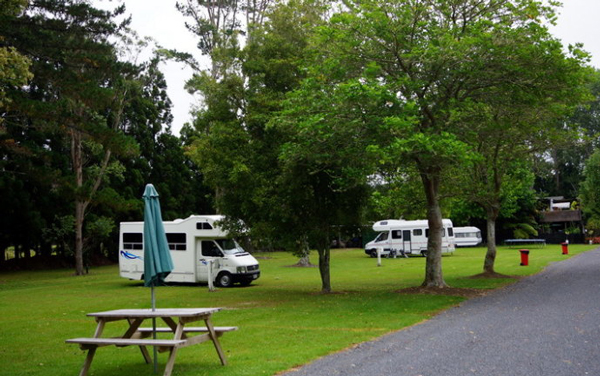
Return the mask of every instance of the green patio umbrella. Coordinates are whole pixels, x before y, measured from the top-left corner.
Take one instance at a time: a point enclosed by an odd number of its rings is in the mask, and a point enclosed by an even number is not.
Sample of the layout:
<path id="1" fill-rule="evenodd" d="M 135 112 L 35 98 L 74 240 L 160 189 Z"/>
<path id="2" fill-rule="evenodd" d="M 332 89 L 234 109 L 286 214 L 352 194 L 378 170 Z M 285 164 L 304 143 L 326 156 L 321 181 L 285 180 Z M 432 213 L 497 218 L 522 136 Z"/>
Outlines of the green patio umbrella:
<path id="1" fill-rule="evenodd" d="M 152 184 L 147 184 L 143 196 L 145 204 L 144 215 L 144 278 L 146 287 L 152 287 L 164 284 L 165 279 L 173 269 L 173 264 L 163 224 L 158 193 Z M 155 307 L 153 302 L 153 309 Z"/>
<path id="2" fill-rule="evenodd" d="M 143 196 L 145 204 L 144 213 L 144 229 L 143 233 L 144 249 L 144 278 L 146 287 L 151 287 L 151 303 L 153 312 L 156 308 L 156 303 L 154 287 L 163 285 L 165 279 L 173 269 L 173 264 L 163 224 L 158 193 L 152 184 L 147 184 Z M 157 372 L 157 356 L 156 347 L 154 347 L 154 371 Z M 153 337 L 156 338 L 156 322 L 153 318 Z"/>

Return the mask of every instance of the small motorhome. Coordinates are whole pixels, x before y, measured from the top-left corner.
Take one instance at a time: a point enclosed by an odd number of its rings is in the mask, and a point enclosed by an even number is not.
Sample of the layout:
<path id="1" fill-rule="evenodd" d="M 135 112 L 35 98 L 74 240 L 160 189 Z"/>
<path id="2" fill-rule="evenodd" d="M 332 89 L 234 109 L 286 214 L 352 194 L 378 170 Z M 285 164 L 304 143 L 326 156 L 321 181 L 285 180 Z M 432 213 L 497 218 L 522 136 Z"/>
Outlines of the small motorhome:
<path id="1" fill-rule="evenodd" d="M 456 247 L 465 247 L 476 246 L 482 243 L 482 238 L 480 229 L 476 227 L 469 226 L 465 227 L 454 227 L 455 243 Z"/>
<path id="2" fill-rule="evenodd" d="M 173 262 L 174 268 L 165 281 L 170 282 L 187 282 L 191 283 L 208 282 L 208 275 L 212 276 L 213 282 L 222 287 L 228 287 L 235 283 L 246 285 L 259 278 L 260 274 L 258 261 L 248 253 L 234 240 L 228 237 L 228 233 L 219 227 L 219 222 L 225 218 L 220 215 L 193 215 L 187 218 L 163 222 Z M 143 228 L 145 222 L 122 222 L 120 226 L 119 243 L 119 265 L 121 277 L 137 280 L 143 279 L 144 267 L 143 259 L 144 255 Z"/>
<path id="3" fill-rule="evenodd" d="M 366 244 L 364 252 L 372 257 L 377 257 L 378 251 L 383 256 L 387 256 L 392 253 L 408 255 L 426 255 L 429 232 L 428 220 L 397 220 L 391 219 L 376 222 L 373 226 L 373 230 L 379 233 L 374 240 Z M 453 226 L 451 220 L 443 218 L 442 253 L 450 253 L 455 251 Z"/>

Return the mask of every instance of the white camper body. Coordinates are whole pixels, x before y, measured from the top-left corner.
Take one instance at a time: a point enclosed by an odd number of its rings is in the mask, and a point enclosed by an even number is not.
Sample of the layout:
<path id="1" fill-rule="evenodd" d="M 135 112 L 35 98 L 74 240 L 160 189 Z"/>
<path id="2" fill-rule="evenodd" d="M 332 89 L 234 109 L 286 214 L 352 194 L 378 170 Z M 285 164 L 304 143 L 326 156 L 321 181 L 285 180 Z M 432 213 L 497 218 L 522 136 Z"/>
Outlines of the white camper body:
<path id="1" fill-rule="evenodd" d="M 482 243 L 482 238 L 480 229 L 476 227 L 469 226 L 465 227 L 454 227 L 455 243 L 456 247 L 465 247 L 476 246 Z"/>
<path id="2" fill-rule="evenodd" d="M 382 256 L 389 256 L 393 251 L 397 254 L 412 255 L 425 255 L 427 251 L 427 244 L 429 232 L 428 224 L 428 220 L 397 220 L 391 219 L 376 222 L 373 226 L 373 230 L 379 232 L 376 238 L 365 245 L 365 253 L 376 258 L 379 251 Z M 442 253 L 450 253 L 455 251 L 453 226 L 451 220 L 443 218 Z"/>
<path id="3" fill-rule="evenodd" d="M 224 217 L 220 215 L 193 215 L 187 218 L 163 222 L 174 266 L 173 270 L 166 278 L 165 282 L 186 282 L 191 283 L 208 282 L 209 266 L 212 265 L 211 274 L 214 283 L 226 288 L 236 282 L 246 286 L 260 277 L 259 262 L 251 255 L 243 250 L 233 239 L 228 238 L 228 234 L 217 225 Z M 143 222 L 122 222 L 120 226 L 119 243 L 119 265 L 121 277 L 137 280 L 143 279 L 144 263 Z"/>

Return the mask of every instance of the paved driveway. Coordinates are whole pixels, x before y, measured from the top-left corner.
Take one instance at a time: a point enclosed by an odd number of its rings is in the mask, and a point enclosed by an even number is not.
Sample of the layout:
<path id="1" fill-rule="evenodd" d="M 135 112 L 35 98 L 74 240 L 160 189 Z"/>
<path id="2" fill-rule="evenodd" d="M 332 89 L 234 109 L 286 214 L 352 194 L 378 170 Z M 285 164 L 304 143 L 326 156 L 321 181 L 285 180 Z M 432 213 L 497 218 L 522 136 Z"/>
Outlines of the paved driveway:
<path id="1" fill-rule="evenodd" d="M 360 345 L 355 348 L 320 359 L 299 369 L 286 373 L 285 376 L 331 376 L 335 375 L 354 376 L 459 376 L 475 375 L 496 376 L 557 376 L 600 375 L 600 248 L 549 266 L 544 272 L 482 297 L 472 299 L 421 324 Z"/>

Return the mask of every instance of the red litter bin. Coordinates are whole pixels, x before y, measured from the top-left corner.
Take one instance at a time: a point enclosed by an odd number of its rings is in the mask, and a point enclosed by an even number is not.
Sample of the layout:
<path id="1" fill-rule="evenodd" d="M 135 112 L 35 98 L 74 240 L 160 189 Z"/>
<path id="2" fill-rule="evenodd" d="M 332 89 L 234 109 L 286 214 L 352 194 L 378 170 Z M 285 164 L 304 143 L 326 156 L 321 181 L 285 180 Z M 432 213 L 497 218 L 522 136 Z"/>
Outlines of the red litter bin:
<path id="1" fill-rule="evenodd" d="M 563 242 L 562 244 L 561 242 L 562 250 L 562 254 L 565 255 L 569 254 L 568 249 L 568 242 Z"/>
<path id="2" fill-rule="evenodd" d="M 525 249 L 520 249 L 521 259 L 521 266 L 528 266 L 528 260 L 529 250 Z"/>

